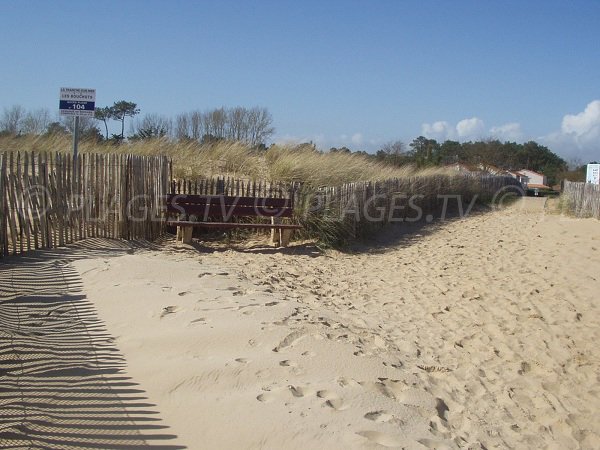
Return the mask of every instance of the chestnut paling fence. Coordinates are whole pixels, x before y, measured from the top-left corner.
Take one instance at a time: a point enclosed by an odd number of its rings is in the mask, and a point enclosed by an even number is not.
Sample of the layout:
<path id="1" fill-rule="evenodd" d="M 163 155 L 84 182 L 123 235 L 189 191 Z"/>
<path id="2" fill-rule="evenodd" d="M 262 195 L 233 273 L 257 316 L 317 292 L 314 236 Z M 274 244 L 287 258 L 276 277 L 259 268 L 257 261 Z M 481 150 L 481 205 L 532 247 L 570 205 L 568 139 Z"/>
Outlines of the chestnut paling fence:
<path id="1" fill-rule="evenodd" d="M 304 227 L 302 235 L 324 241 L 340 243 L 355 238 L 364 237 L 389 223 L 426 221 L 441 218 L 446 214 L 466 214 L 474 203 L 502 202 L 506 194 L 523 195 L 522 185 L 515 178 L 478 174 L 428 174 L 379 181 L 347 183 L 340 186 L 316 187 L 300 183 L 257 181 L 222 177 L 194 180 L 179 180 L 172 182 L 171 193 L 183 194 L 241 196 L 256 197 L 282 197 L 294 199 L 295 222 L 301 223 Z"/>
<path id="2" fill-rule="evenodd" d="M 0 256 L 22 253 L 34 249 L 57 247 L 89 237 L 102 237 L 132 239 L 154 239 L 164 231 L 163 204 L 169 185 L 171 162 L 167 157 L 151 157 L 120 154 L 82 154 L 76 159 L 71 155 L 60 153 L 39 153 L 33 152 L 19 153 L 0 153 Z"/>
<path id="3" fill-rule="evenodd" d="M 483 202 L 492 200 L 509 188 L 522 193 L 521 185 L 514 178 L 463 174 L 415 176 L 374 182 L 349 183 L 336 187 L 313 187 L 299 183 L 259 181 L 226 177 L 192 180 L 171 180 L 172 162 L 166 157 L 151 157 L 121 154 L 82 154 L 76 159 L 64 153 L 0 153 L 0 256 L 19 254 L 32 249 L 54 248 L 89 237 L 101 237 L 131 239 L 155 239 L 165 231 L 165 199 L 167 194 L 186 194 L 258 197 L 294 197 L 296 221 L 305 225 L 306 235 L 321 239 L 321 234 L 332 232 L 345 239 L 364 236 L 375 228 L 391 222 L 425 220 L 432 215 L 437 218 L 448 207 L 466 208 L 475 198 Z"/>
<path id="4" fill-rule="evenodd" d="M 504 200 L 506 195 L 523 195 L 522 185 L 513 177 L 475 174 L 434 174 L 391 179 L 374 182 L 347 183 L 342 186 L 321 188 L 309 196 L 300 194 L 300 200 L 310 204 L 304 207 L 303 211 L 313 211 L 312 215 L 319 217 L 319 221 L 338 222 L 338 232 L 346 234 L 350 237 L 364 237 L 377 228 L 390 223 L 428 221 L 441 218 L 445 213 L 456 212 L 464 215 L 474 203 L 498 203 Z"/>
<path id="5" fill-rule="evenodd" d="M 563 206 L 570 212 L 578 217 L 592 217 L 600 219 L 600 185 L 596 185 L 591 183 L 577 182 L 572 182 L 565 179 L 562 194 Z"/>

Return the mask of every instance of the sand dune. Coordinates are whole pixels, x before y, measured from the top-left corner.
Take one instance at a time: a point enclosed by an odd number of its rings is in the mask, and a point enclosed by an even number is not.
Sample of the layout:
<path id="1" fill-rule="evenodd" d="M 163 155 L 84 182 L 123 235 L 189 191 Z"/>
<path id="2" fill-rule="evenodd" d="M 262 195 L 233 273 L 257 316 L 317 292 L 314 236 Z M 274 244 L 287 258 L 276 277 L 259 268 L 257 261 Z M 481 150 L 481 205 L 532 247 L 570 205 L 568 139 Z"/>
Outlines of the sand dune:
<path id="1" fill-rule="evenodd" d="M 145 402 L 162 420 L 161 440 L 144 430 L 147 445 L 186 446 L 190 448 L 415 448 L 600 448 L 599 420 L 600 319 L 598 313 L 600 250 L 600 222 L 592 220 L 574 220 L 544 212 L 543 199 L 524 199 L 509 208 L 411 230 L 399 226 L 349 253 L 321 252 L 308 244 L 273 250 L 260 241 L 231 246 L 203 243 L 191 247 L 178 247 L 171 241 L 156 247 L 129 248 L 63 259 L 81 285 L 77 291 L 99 324 L 105 323 L 107 344 L 124 359 L 110 368 L 135 384 Z M 20 266 L 16 264 L 3 272 L 1 287 L 11 286 L 7 274 Z M 58 251 L 43 260 L 46 267 L 61 258 Z M 15 418 L 11 431 L 19 437 Z"/>

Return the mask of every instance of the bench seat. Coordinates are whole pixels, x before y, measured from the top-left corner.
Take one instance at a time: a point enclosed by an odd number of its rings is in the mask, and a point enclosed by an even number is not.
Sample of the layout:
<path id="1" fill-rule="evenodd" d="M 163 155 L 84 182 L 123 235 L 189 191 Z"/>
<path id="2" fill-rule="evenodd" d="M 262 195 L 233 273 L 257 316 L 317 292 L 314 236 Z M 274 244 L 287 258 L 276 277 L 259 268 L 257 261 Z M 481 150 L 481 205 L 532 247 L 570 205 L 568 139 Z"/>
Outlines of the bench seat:
<path id="1" fill-rule="evenodd" d="M 273 242 L 283 246 L 287 246 L 294 230 L 301 229 L 301 225 L 280 222 L 281 218 L 291 219 L 293 215 L 293 198 L 240 197 L 216 195 L 169 194 L 167 198 L 166 210 L 167 214 L 167 226 L 177 226 L 177 239 L 191 244 L 193 228 L 222 229 L 271 229 Z M 268 219 L 270 223 L 243 223 L 231 221 L 232 218 L 240 218 L 243 217 Z M 195 216 L 197 221 L 187 220 Z"/>
<path id="2" fill-rule="evenodd" d="M 272 224 L 263 223 L 243 223 L 221 222 L 204 222 L 182 221 L 166 221 L 167 225 L 172 226 L 188 226 L 204 228 L 236 228 L 259 229 L 301 229 L 302 225 L 276 223 Z"/>

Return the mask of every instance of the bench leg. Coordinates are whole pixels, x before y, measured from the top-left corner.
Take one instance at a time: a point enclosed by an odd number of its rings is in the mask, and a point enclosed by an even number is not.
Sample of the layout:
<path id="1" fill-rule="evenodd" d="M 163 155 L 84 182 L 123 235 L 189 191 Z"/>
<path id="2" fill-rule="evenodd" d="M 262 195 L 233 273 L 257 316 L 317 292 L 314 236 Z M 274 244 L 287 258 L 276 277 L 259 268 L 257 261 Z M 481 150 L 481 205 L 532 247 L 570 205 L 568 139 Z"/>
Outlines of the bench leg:
<path id="1" fill-rule="evenodd" d="M 178 226 L 177 229 L 177 241 L 180 242 L 187 244 L 191 244 L 192 242 L 192 237 L 193 227 L 191 226 Z"/>
<path id="2" fill-rule="evenodd" d="M 280 246 L 281 238 L 280 230 L 278 229 L 273 228 L 272 230 L 271 228 L 271 242 L 274 246 L 278 247 Z M 279 219 L 274 217 L 271 218 L 271 224 L 275 224 L 279 223 Z"/>
<path id="3" fill-rule="evenodd" d="M 288 246 L 294 231 L 293 229 L 284 229 L 280 230 L 280 243 L 282 247 L 286 247 Z"/>

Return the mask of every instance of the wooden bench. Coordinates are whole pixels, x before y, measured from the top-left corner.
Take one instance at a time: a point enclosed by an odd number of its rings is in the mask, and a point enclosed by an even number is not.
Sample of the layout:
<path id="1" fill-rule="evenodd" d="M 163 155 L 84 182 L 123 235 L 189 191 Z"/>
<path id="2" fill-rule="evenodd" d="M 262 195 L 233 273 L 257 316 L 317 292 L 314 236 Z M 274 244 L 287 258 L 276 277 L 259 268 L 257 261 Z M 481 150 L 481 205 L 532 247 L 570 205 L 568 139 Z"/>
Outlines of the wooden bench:
<path id="1" fill-rule="evenodd" d="M 281 218 L 293 218 L 293 199 L 254 197 L 246 197 L 215 195 L 169 194 L 167 198 L 167 226 L 177 226 L 177 240 L 186 243 L 191 243 L 193 227 L 198 227 L 212 229 L 233 229 L 237 228 L 254 229 L 272 229 L 272 240 L 276 245 L 287 246 L 295 229 L 301 229 L 300 225 L 279 222 Z M 269 223 L 254 223 L 232 222 L 232 218 L 265 218 L 270 219 Z M 194 218 L 198 220 L 190 220 Z"/>

